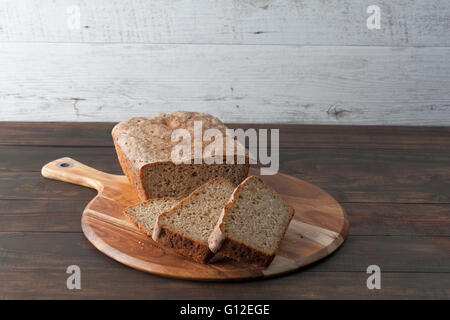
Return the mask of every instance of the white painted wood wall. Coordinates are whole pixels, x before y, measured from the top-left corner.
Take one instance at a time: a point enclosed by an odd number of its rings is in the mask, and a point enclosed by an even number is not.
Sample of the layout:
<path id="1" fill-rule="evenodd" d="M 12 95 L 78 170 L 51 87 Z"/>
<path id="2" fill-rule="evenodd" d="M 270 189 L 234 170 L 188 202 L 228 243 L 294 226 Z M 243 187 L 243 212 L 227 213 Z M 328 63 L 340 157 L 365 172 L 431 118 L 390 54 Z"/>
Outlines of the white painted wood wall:
<path id="1" fill-rule="evenodd" d="M 126 118 L 182 109 L 212 113 L 227 122 L 383 125 L 450 125 L 450 0 L 252 0 L 132 0 L 1 0 L 0 5 L 0 121 L 118 121 Z M 370 30 L 366 27 L 367 7 L 374 4 L 381 8 L 381 30 Z M 80 8 L 81 28 L 72 30 L 67 27 L 67 8 L 73 4 Z"/>

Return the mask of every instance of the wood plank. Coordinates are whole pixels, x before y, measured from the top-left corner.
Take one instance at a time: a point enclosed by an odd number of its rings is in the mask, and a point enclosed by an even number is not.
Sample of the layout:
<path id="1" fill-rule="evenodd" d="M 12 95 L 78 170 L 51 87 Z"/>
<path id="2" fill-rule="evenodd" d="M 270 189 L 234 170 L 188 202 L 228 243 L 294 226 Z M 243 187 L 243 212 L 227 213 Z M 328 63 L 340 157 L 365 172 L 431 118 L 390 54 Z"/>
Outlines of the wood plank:
<path id="1" fill-rule="evenodd" d="M 118 161 L 114 147 L 89 148 L 83 147 L 53 147 L 15 146 L 0 146 L 0 171 L 17 172 L 40 172 L 42 166 L 49 162 L 59 158 L 67 156 L 78 160 L 83 163 L 99 170 L 115 173 L 122 174 L 122 170 Z"/>
<path id="2" fill-rule="evenodd" d="M 448 227 L 450 222 L 450 204 L 440 205 L 428 204 L 424 205 L 418 204 L 377 204 L 355 203 L 345 203 L 343 206 L 347 213 L 351 224 L 350 233 L 353 235 L 374 235 L 397 236 L 450 236 L 450 228 Z"/>
<path id="3" fill-rule="evenodd" d="M 226 124 L 231 128 L 242 128 L 246 130 L 252 127 L 256 130 L 265 129 L 280 129 L 280 148 L 336 148 L 381 149 L 397 149 L 408 150 L 412 149 L 433 150 L 450 150 L 450 127 L 371 126 L 321 125 L 252 124 Z M 111 147 L 113 144 L 110 132 L 115 123 L 57 122 L 1 122 L 0 127 L 0 146 L 14 146 L 18 145 L 27 146 L 94 147 Z"/>
<path id="4" fill-rule="evenodd" d="M 434 273 L 438 272 L 449 273 L 445 265 L 450 266 L 450 237 L 392 236 L 349 236 L 341 248 L 333 255 L 323 261 L 311 267 L 313 271 L 344 271 L 365 272 L 368 266 L 374 264 L 379 266 L 383 271 L 390 272 L 427 272 Z"/>
<path id="5" fill-rule="evenodd" d="M 450 236 L 448 225 L 450 218 L 450 204 L 429 204 L 425 205 L 411 204 L 379 204 L 345 203 L 343 206 L 351 222 L 350 235 L 382 236 Z M 61 199 L 59 200 L 0 200 L 0 232 L 81 232 L 81 214 L 86 204 L 86 201 Z"/>
<path id="6" fill-rule="evenodd" d="M 46 146 L 46 145 L 63 147 L 72 146 L 95 147 L 108 146 L 113 146 L 111 131 L 115 123 L 106 123 L 98 122 L 92 123 L 72 122 L 0 122 L 0 145 Z M 62 148 L 61 152 L 65 151 Z"/>
<path id="7" fill-rule="evenodd" d="M 368 265 L 377 264 L 385 272 L 411 272 L 450 273 L 450 255 L 449 251 L 450 237 L 380 236 L 350 236 L 334 254 L 323 260 L 302 270 L 307 273 L 320 271 L 335 272 L 365 272 Z M 15 270 L 19 272 L 23 270 L 64 270 L 68 265 L 76 264 L 83 268 L 94 268 L 111 269 L 122 265 L 103 254 L 93 247 L 82 233 L 60 233 L 2 232 L 0 236 L 0 257 L 2 262 L 0 266 L 0 274 L 5 270 Z"/>
<path id="8" fill-rule="evenodd" d="M 31 199 L 54 200 L 66 199 L 83 201 L 86 205 L 97 193 L 95 190 L 59 181 L 50 180 L 43 178 L 40 172 L 24 172 L 20 174 L 16 172 L 0 172 L 0 199 L 11 199 L 22 200 Z"/>
<path id="9" fill-rule="evenodd" d="M 444 127 L 415 127 L 403 126 L 357 126 L 335 125 L 256 125 L 252 124 L 244 125 L 238 124 L 233 126 L 246 128 L 247 127 L 268 129 L 269 128 L 279 128 L 280 132 L 280 147 L 284 149 L 291 148 L 320 148 L 324 149 L 333 148 L 342 149 L 346 148 L 363 149 L 368 149 L 372 150 L 376 149 L 425 150 L 450 150 L 450 126 Z"/>
<path id="10" fill-rule="evenodd" d="M 86 205 L 86 201 L 74 200 L 61 200 L 57 201 L 53 200 L 0 200 L 0 232 L 82 232 L 81 227 L 81 215 Z"/>
<path id="11" fill-rule="evenodd" d="M 65 273 L 65 267 L 59 270 L 39 269 L 24 269 L 19 271 L 1 270 L 0 285 L 0 299 L 153 299 L 301 299 L 443 299 L 447 299 L 450 295 L 450 277 L 446 274 L 414 273 L 390 273 L 382 271 L 381 284 L 381 290 L 368 290 L 366 286 L 366 280 L 368 276 L 365 272 L 300 272 L 268 280 L 233 283 L 205 283 L 168 279 L 150 275 L 122 266 L 101 269 L 89 268 L 81 265 L 81 290 L 67 290 L 66 281 L 69 275 Z M 235 290 L 237 284 L 240 290 Z"/>
<path id="12" fill-rule="evenodd" d="M 326 190 L 340 202 L 375 202 L 408 203 L 450 203 L 450 165 L 448 153 L 427 151 L 427 152 L 408 150 L 354 150 L 336 149 L 320 150 L 312 149 L 306 150 L 289 149 L 280 151 L 280 170 L 310 182 Z"/>
<path id="13" fill-rule="evenodd" d="M 390 203 L 450 203 L 449 193 L 450 169 L 448 153 L 438 151 L 402 150 L 315 149 L 281 149 L 280 154 L 280 171 L 290 174 L 317 185 L 329 192 L 340 202 Z M 22 160 L 16 168 L 17 172 L 5 171 L 0 171 L 0 199 L 66 199 L 88 201 L 95 193 L 91 190 L 61 182 L 44 179 L 40 174 L 41 165 L 47 157 L 38 147 Z M 87 162 L 98 165 L 101 169 L 111 173 L 121 173 L 111 149 L 106 148 L 95 150 L 95 156 Z M 7 160 L 3 168 L 7 168 L 15 158 L 6 156 Z M 88 153 L 81 153 L 75 148 L 70 151 L 88 158 Z M 11 148 L 12 155 L 19 150 Z M 108 162 L 107 157 L 112 157 L 115 159 Z"/>
<path id="14" fill-rule="evenodd" d="M 352 47 L 334 46 L 188 45 L 22 43 L 0 43 L 0 52 L 2 120 L 41 121 L 118 121 L 131 116 L 152 114 L 163 110 L 167 112 L 181 109 L 206 112 L 217 116 L 226 122 L 247 123 L 274 123 L 416 125 L 448 125 L 450 116 L 450 62 L 450 47 Z"/>
<path id="15" fill-rule="evenodd" d="M 231 128 L 242 128 L 246 130 L 252 127 L 256 130 L 265 129 L 280 129 L 280 148 L 321 148 L 326 149 L 331 148 L 386 149 L 394 149 L 409 150 L 413 149 L 430 150 L 450 150 L 450 127 L 371 126 L 323 125 L 297 125 L 275 124 L 226 124 Z M 27 146 L 92 147 L 112 147 L 113 143 L 110 133 L 115 123 L 100 122 L 96 123 L 76 122 L 0 122 L 0 146 L 14 146 L 18 145 Z M 57 153 L 57 151 L 38 149 L 43 151 Z M 10 149 L 0 149 L 8 154 Z"/>
<path id="16" fill-rule="evenodd" d="M 381 8 L 381 28 L 377 30 L 367 30 L 366 21 L 369 16 L 366 11 L 371 2 L 346 0 L 318 1 L 311 0 L 297 1 L 273 1 L 269 0 L 225 2 L 200 0 L 194 4 L 189 1 L 156 1 L 132 0 L 125 2 L 100 0 L 92 2 L 79 0 L 61 1 L 41 0 L 38 4 L 32 0 L 22 1 L 19 6 L 15 0 L 3 0 L 0 6 L 0 18 L 1 23 L 0 41 L 13 42 L 21 41 L 78 42 L 172 43 L 262 44 L 341 45 L 441 46 L 450 45 L 449 29 L 450 10 L 445 0 L 401 0 L 393 2 L 388 0 L 379 0 L 375 3 Z M 71 30 L 66 26 L 68 15 L 65 10 L 71 5 L 79 5 L 82 22 L 79 29 Z"/>

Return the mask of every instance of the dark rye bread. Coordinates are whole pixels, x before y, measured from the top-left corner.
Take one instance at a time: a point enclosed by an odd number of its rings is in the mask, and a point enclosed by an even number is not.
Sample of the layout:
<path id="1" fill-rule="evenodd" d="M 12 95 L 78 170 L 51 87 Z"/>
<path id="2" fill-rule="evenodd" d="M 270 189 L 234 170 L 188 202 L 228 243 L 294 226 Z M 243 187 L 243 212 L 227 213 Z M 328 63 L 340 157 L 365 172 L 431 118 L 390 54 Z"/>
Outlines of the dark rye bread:
<path id="1" fill-rule="evenodd" d="M 226 127 L 220 120 L 208 114 L 180 111 L 169 114 L 161 114 L 151 117 L 136 117 L 119 123 L 112 129 L 112 134 L 119 161 L 124 172 L 130 182 L 135 188 L 141 200 L 145 201 L 152 198 L 175 197 L 188 194 L 201 185 L 217 177 L 224 177 L 228 179 L 236 186 L 248 176 L 249 162 L 246 152 L 241 158 L 243 164 L 237 164 L 238 142 L 231 138 L 226 138 Z M 212 143 L 210 139 L 202 142 L 202 151 L 211 150 L 209 154 L 202 154 L 199 165 L 194 163 L 194 122 L 201 122 L 202 126 L 201 137 L 207 129 L 216 129 L 223 137 L 220 153 L 218 149 L 213 148 L 207 149 Z M 190 134 L 191 157 L 181 157 L 182 159 L 190 162 L 190 164 L 181 163 L 176 165 L 172 160 L 172 151 L 180 146 L 180 141 L 172 141 L 172 133 L 177 129 L 186 129 Z M 226 149 L 227 142 L 235 149 L 228 155 L 221 151 Z M 216 156 L 224 163 L 209 162 L 203 160 L 212 159 Z M 189 145 L 188 141 L 183 141 L 183 145 Z M 229 162 L 233 164 L 227 164 L 227 155 Z"/>
<path id="2" fill-rule="evenodd" d="M 253 176 L 243 181 L 235 190 L 230 201 L 226 205 L 208 241 L 211 252 L 218 253 L 235 260 L 265 268 L 270 264 L 294 214 L 294 209 L 259 177 Z"/>
<path id="3" fill-rule="evenodd" d="M 159 216 L 160 215 L 168 211 L 173 207 L 179 202 L 181 201 L 181 198 L 173 198 L 165 197 L 167 198 L 153 199 L 149 200 L 139 204 L 127 207 L 124 211 L 124 214 L 130 218 L 139 228 L 141 230 L 151 237 L 152 236 L 154 227 Z"/>
<path id="4" fill-rule="evenodd" d="M 235 188 L 231 182 L 224 178 L 216 178 L 198 188 L 188 196 L 167 212 L 159 216 L 153 234 L 153 240 L 165 246 L 172 248 L 179 253 L 201 263 L 206 263 L 215 255 L 208 249 L 208 239 L 221 214 L 223 208 L 228 201 Z"/>

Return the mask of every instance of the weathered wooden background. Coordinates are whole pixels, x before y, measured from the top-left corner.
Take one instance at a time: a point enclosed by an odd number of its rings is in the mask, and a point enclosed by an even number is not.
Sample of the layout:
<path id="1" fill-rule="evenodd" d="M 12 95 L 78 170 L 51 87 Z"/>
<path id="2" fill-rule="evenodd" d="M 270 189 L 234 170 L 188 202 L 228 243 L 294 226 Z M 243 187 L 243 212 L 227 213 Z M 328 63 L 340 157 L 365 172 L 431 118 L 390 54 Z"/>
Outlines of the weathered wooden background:
<path id="1" fill-rule="evenodd" d="M 444 125 L 450 125 L 450 2 L 446 0 L 297 0 L 237 0 L 233 1 L 139 0 L 128 1 L 110 0 L 2 0 L 0 4 L 0 120 L 38 121 L 116 121 L 137 115 L 145 115 L 182 109 L 207 112 L 217 115 L 227 122 L 266 123 Z M 367 7 L 374 4 L 381 8 L 381 30 L 370 30 L 366 27 Z M 79 6 L 81 22 L 79 30 L 67 28 L 68 6 Z"/>

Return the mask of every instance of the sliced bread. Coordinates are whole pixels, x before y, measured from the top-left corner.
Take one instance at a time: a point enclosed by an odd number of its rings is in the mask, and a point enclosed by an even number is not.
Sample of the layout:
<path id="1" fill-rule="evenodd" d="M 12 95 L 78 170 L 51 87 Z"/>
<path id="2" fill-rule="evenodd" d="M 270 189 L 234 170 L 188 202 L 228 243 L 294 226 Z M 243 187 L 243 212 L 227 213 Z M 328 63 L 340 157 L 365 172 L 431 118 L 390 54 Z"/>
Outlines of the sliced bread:
<path id="1" fill-rule="evenodd" d="M 212 253 L 219 253 L 236 260 L 266 268 L 270 264 L 294 214 L 294 209 L 259 177 L 253 176 L 244 180 L 235 190 L 230 201 L 225 207 L 218 222 L 209 238 L 209 247 Z"/>
<path id="2" fill-rule="evenodd" d="M 221 214 L 222 209 L 229 200 L 235 188 L 233 184 L 227 179 L 223 178 L 216 178 L 199 187 L 174 207 L 167 212 L 159 216 L 153 234 L 153 239 L 163 245 L 174 249 L 179 253 L 201 263 L 205 263 L 215 255 L 209 250 L 208 243 L 208 239 Z"/>
<path id="3" fill-rule="evenodd" d="M 141 230 L 151 237 L 153 233 L 153 230 L 157 220 L 158 216 L 169 210 L 182 200 L 179 198 L 161 198 L 159 199 L 154 199 L 143 202 L 133 206 L 127 207 L 124 212 Z"/>

